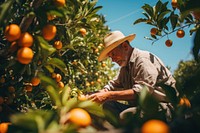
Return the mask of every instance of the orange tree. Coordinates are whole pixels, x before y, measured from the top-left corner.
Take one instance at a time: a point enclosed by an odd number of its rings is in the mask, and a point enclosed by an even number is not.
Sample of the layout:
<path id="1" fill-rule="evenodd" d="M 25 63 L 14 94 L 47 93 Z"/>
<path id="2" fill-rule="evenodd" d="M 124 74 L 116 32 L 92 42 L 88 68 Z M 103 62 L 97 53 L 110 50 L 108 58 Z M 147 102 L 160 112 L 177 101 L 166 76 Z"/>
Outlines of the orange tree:
<path id="1" fill-rule="evenodd" d="M 105 20 L 102 15 L 97 14 L 97 11 L 101 9 L 101 7 L 96 5 L 96 1 L 80 0 L 44 0 L 24 0 L 20 1 L 8 0 L 4 0 L 0 2 L 0 59 L 0 98 L 2 99 L 0 105 L 1 109 L 0 116 L 0 122 L 8 121 L 11 114 L 18 112 L 26 112 L 30 109 L 54 109 L 55 103 L 57 103 L 53 94 L 53 99 L 52 97 L 52 93 L 56 93 L 46 89 L 47 85 L 52 83 L 56 92 L 61 92 L 57 95 L 61 94 L 64 88 L 71 88 L 69 92 L 71 97 L 76 97 L 81 93 L 99 90 L 114 74 L 116 72 L 110 69 L 113 65 L 109 60 L 99 64 L 97 60 L 98 53 L 103 47 L 102 42 L 103 36 L 109 31 L 108 27 L 104 26 Z"/>

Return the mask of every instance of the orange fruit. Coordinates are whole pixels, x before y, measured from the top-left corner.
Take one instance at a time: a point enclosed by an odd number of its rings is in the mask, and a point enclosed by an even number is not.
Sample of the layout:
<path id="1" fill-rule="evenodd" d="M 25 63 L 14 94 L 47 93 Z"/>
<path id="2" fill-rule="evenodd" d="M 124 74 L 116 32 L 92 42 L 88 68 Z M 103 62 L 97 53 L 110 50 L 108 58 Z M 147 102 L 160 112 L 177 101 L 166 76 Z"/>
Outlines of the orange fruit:
<path id="1" fill-rule="evenodd" d="M 100 52 L 99 51 L 99 49 L 97 48 L 93 51 L 96 53 Z"/>
<path id="2" fill-rule="evenodd" d="M 180 97 L 179 106 L 184 106 L 188 108 L 192 107 L 191 106 L 191 104 L 188 98 L 184 97 L 182 97 L 181 99 Z"/>
<path id="3" fill-rule="evenodd" d="M 27 32 L 23 33 L 22 33 L 17 43 L 18 43 L 19 46 L 24 47 L 28 47 L 32 46 L 33 42 L 33 38 L 32 35 Z"/>
<path id="4" fill-rule="evenodd" d="M 88 112 L 83 109 L 79 108 L 75 108 L 73 109 L 68 113 L 69 115 L 69 121 L 79 126 L 84 127 L 85 127 L 91 124 L 91 118 Z"/>
<path id="5" fill-rule="evenodd" d="M 106 67 L 106 64 L 104 63 L 102 63 L 102 67 Z"/>
<path id="6" fill-rule="evenodd" d="M 32 87 L 31 85 L 26 85 L 28 86 L 24 86 L 26 87 L 24 88 L 27 92 L 31 92 L 33 88 Z"/>
<path id="7" fill-rule="evenodd" d="M 3 104 L 4 100 L 4 98 L 0 96 L 0 104 Z"/>
<path id="8" fill-rule="evenodd" d="M 37 77 L 33 77 L 31 80 L 32 85 L 35 86 L 39 85 L 40 83 L 40 79 Z"/>
<path id="9" fill-rule="evenodd" d="M 91 81 L 91 85 L 94 85 L 94 81 Z"/>
<path id="10" fill-rule="evenodd" d="M 99 78 L 98 77 L 97 82 L 101 83 L 101 79 Z"/>
<path id="11" fill-rule="evenodd" d="M 168 125 L 164 122 L 160 120 L 152 119 L 153 120 L 149 120 L 144 123 L 141 128 L 141 133 L 169 133 L 170 131 Z"/>
<path id="12" fill-rule="evenodd" d="M 56 84 L 58 84 L 59 88 L 64 88 L 65 85 L 64 84 L 62 81 L 60 81 Z"/>
<path id="13" fill-rule="evenodd" d="M 158 29 L 156 28 L 151 28 L 150 32 L 152 36 L 153 35 L 156 35 L 158 31 Z"/>
<path id="14" fill-rule="evenodd" d="M 173 43 L 172 40 L 169 39 L 165 41 L 165 45 L 168 47 L 171 47 Z"/>
<path id="15" fill-rule="evenodd" d="M 87 32 L 85 28 L 82 28 L 78 31 L 84 36 L 85 36 Z"/>
<path id="16" fill-rule="evenodd" d="M 42 30 L 42 34 L 45 40 L 46 39 L 48 41 L 52 40 L 55 36 L 57 31 L 57 30 L 56 26 L 49 24 L 45 26 L 44 26 Z"/>
<path id="17" fill-rule="evenodd" d="M 60 41 L 55 41 L 53 46 L 57 49 L 61 49 L 62 47 L 62 42 Z"/>
<path id="18" fill-rule="evenodd" d="M 11 42 L 16 40 L 19 39 L 20 35 L 21 35 L 21 31 L 20 27 L 16 24 L 11 24 L 7 26 L 6 27 L 5 32 L 5 36 L 7 40 Z"/>
<path id="19" fill-rule="evenodd" d="M 81 94 L 79 95 L 78 96 L 78 100 L 83 101 L 87 100 L 87 97 L 85 95 Z"/>
<path id="20" fill-rule="evenodd" d="M 65 0 L 54 0 L 55 5 L 59 7 L 66 5 L 65 4 Z"/>
<path id="21" fill-rule="evenodd" d="M 56 15 L 55 15 L 48 13 L 47 14 L 47 18 L 48 20 L 52 20 L 56 18 Z"/>
<path id="22" fill-rule="evenodd" d="M 2 123 L 0 123 L 0 133 L 7 133 L 8 129 L 8 126 L 12 123 L 6 122 Z"/>
<path id="23" fill-rule="evenodd" d="M 17 53 L 17 60 L 22 64 L 29 64 L 32 60 L 34 55 L 32 49 L 31 49 L 27 47 L 23 47 L 19 49 Z"/>
<path id="24" fill-rule="evenodd" d="M 15 92 L 15 88 L 13 86 L 9 86 L 8 89 L 8 90 L 10 93 L 14 93 Z"/>
<path id="25" fill-rule="evenodd" d="M 5 83 L 5 78 L 3 77 L 0 78 L 0 83 Z"/>
<path id="26" fill-rule="evenodd" d="M 172 0 L 171 3 L 171 4 L 173 8 L 177 8 L 178 6 L 177 0 Z"/>
<path id="27" fill-rule="evenodd" d="M 186 35 L 185 34 L 184 30 L 179 29 L 176 33 L 176 34 L 178 38 L 182 38 Z"/>
<path id="28" fill-rule="evenodd" d="M 56 78 L 56 73 L 52 73 L 51 76 L 52 78 Z"/>
<path id="29" fill-rule="evenodd" d="M 59 74 L 56 74 L 56 77 L 55 78 L 57 82 L 60 82 L 62 78 L 63 77 Z"/>

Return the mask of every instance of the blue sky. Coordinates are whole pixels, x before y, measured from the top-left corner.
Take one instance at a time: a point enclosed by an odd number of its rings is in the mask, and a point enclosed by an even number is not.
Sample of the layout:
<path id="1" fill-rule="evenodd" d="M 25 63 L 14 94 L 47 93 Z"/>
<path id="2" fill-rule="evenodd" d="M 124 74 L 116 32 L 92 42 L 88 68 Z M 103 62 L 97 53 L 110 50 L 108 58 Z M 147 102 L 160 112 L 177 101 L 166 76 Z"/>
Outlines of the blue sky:
<path id="1" fill-rule="evenodd" d="M 136 25 L 133 25 L 133 22 L 139 18 L 144 18 L 143 14 L 142 13 L 143 11 L 141 7 L 146 3 L 152 6 L 158 1 L 156 0 L 98 0 L 97 5 L 98 6 L 103 6 L 103 8 L 97 13 L 104 15 L 107 22 L 106 23 L 111 30 L 111 31 L 118 30 L 122 31 L 125 35 L 128 35 L 134 33 L 136 34 L 136 38 L 131 42 L 131 45 L 140 49 L 149 51 L 153 53 L 159 57 L 164 63 L 167 66 L 171 67 L 171 72 L 175 72 L 173 71 L 178 67 L 178 63 L 182 60 L 189 60 L 193 58 L 192 53 L 191 55 L 192 42 L 193 38 L 189 34 L 189 28 L 185 29 L 184 29 L 186 34 L 184 38 L 177 38 L 175 34 L 175 33 L 168 35 L 169 39 L 173 40 L 173 44 L 170 48 L 165 46 L 165 42 L 168 38 L 166 36 L 158 41 L 156 41 L 152 46 L 152 41 L 148 40 L 144 38 L 145 36 L 149 37 L 150 35 L 150 30 L 152 26 L 144 24 L 145 23 L 140 23 Z M 167 0 L 163 0 L 164 3 Z M 168 5 L 170 6 L 170 2 Z"/>

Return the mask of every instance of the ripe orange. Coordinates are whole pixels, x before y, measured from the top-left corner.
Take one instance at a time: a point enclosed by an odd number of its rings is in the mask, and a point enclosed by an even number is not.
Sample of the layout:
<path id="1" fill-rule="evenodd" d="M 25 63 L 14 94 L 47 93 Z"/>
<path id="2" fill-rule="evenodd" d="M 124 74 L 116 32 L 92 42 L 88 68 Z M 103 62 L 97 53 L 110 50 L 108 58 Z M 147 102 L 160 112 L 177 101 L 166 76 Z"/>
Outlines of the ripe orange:
<path id="1" fill-rule="evenodd" d="M 93 51 L 96 53 L 100 52 L 99 51 L 99 49 L 97 48 Z"/>
<path id="2" fill-rule="evenodd" d="M 64 88 L 65 85 L 64 84 L 62 81 L 60 81 L 56 84 L 58 84 L 59 88 Z"/>
<path id="3" fill-rule="evenodd" d="M 8 89 L 8 90 L 10 93 L 14 93 L 15 92 L 15 88 L 13 86 L 9 86 Z"/>
<path id="4" fill-rule="evenodd" d="M 5 36 L 7 40 L 11 42 L 16 40 L 19 39 L 20 35 L 21 35 L 21 31 L 20 27 L 16 24 L 11 24 L 7 26 L 6 27 L 5 32 Z"/>
<path id="5" fill-rule="evenodd" d="M 31 80 L 32 85 L 35 86 L 39 85 L 40 83 L 40 79 L 37 77 L 33 77 Z"/>
<path id="6" fill-rule="evenodd" d="M 191 104 L 188 98 L 184 97 L 182 97 L 179 102 L 179 106 L 183 106 L 189 108 L 191 107 Z"/>
<path id="7" fill-rule="evenodd" d="M 33 42 L 33 38 L 32 35 L 27 32 L 23 33 L 22 33 L 17 43 L 18 43 L 19 46 L 24 47 L 28 47 L 32 46 Z"/>
<path id="8" fill-rule="evenodd" d="M 17 53 L 17 60 L 22 64 L 29 64 L 32 60 L 34 55 L 32 49 L 31 49 L 27 47 L 23 47 L 19 49 Z"/>
<path id="9" fill-rule="evenodd" d="M 91 124 L 91 118 L 88 112 L 83 109 L 79 108 L 76 108 L 72 109 L 69 113 L 69 121 L 79 126 L 84 127 L 85 127 Z"/>
<path id="10" fill-rule="evenodd" d="M 91 85 L 94 85 L 94 81 L 91 81 Z"/>
<path id="11" fill-rule="evenodd" d="M 60 82 L 62 78 L 63 77 L 59 74 L 56 74 L 56 77 L 55 78 L 57 82 Z"/>
<path id="12" fill-rule="evenodd" d="M 0 78 L 0 83 L 5 83 L 5 78 L 3 77 Z"/>
<path id="13" fill-rule="evenodd" d="M 98 77 L 97 82 L 101 83 L 101 79 L 99 78 Z"/>
<path id="14" fill-rule="evenodd" d="M 156 35 L 158 31 L 158 29 L 156 28 L 151 28 L 150 32 L 152 36 L 153 35 Z"/>
<path id="15" fill-rule="evenodd" d="M 106 67 L 106 64 L 104 63 L 102 63 L 102 67 Z"/>
<path id="16" fill-rule="evenodd" d="M 62 42 L 60 41 L 55 41 L 53 46 L 57 49 L 61 49 L 62 47 Z"/>
<path id="17" fill-rule="evenodd" d="M 78 31 L 84 36 L 85 36 L 87 32 L 85 28 L 82 28 Z"/>
<path id="18" fill-rule="evenodd" d="M 65 4 L 65 0 L 54 0 L 55 5 L 59 7 L 66 5 Z"/>
<path id="19" fill-rule="evenodd" d="M 28 85 L 23 88 L 28 92 L 31 92 L 33 88 L 32 87 L 31 85 Z"/>
<path id="20" fill-rule="evenodd" d="M 55 36 L 57 31 L 57 30 L 56 26 L 49 24 L 45 26 L 44 26 L 42 30 L 42 34 L 45 40 L 46 39 L 48 41 L 52 40 Z"/>
<path id="21" fill-rule="evenodd" d="M 172 40 L 169 39 L 165 41 L 165 45 L 168 47 L 171 47 L 173 43 Z"/>
<path id="22" fill-rule="evenodd" d="M 0 133 L 7 133 L 8 129 L 8 126 L 12 123 L 6 122 L 2 123 L 0 123 Z"/>
<path id="23" fill-rule="evenodd" d="M 56 18 L 56 15 L 51 14 L 47 13 L 47 18 L 48 20 L 52 20 Z"/>
<path id="24" fill-rule="evenodd" d="M 177 0 L 172 0 L 171 4 L 173 8 L 177 8 L 178 6 Z"/>
<path id="25" fill-rule="evenodd" d="M 185 35 L 185 34 L 184 30 L 180 29 L 176 32 L 177 37 L 179 38 L 183 38 Z"/>
<path id="26" fill-rule="evenodd" d="M 81 94 L 79 95 L 78 96 L 78 100 L 83 101 L 87 100 L 87 97 L 85 95 Z"/>
<path id="27" fill-rule="evenodd" d="M 4 98 L 0 96 L 0 104 L 3 104 L 4 100 Z"/>
<path id="28" fill-rule="evenodd" d="M 169 133 L 170 131 L 168 125 L 164 122 L 160 120 L 152 119 L 153 120 L 149 120 L 144 123 L 141 128 L 141 133 Z"/>
<path id="29" fill-rule="evenodd" d="M 56 73 L 53 72 L 51 75 L 52 78 L 56 78 Z"/>

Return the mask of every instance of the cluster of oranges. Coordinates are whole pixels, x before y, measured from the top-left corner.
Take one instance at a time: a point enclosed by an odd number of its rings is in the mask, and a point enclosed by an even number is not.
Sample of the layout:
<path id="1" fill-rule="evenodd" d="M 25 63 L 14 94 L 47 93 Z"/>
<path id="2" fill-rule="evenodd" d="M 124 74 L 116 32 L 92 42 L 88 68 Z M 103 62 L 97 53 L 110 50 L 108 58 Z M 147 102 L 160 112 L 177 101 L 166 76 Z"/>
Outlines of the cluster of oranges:
<path id="1" fill-rule="evenodd" d="M 58 86 L 60 87 L 58 88 L 64 88 L 65 85 L 64 84 L 61 80 L 62 80 L 62 78 L 61 74 L 57 73 L 52 73 L 51 75 L 54 80 L 55 78 L 55 82 L 56 81 Z"/>
<path id="2" fill-rule="evenodd" d="M 38 86 L 40 83 L 40 78 L 36 76 L 32 78 L 30 82 L 31 83 L 26 84 L 24 88 L 27 92 L 32 92 L 34 86 Z"/>
<path id="3" fill-rule="evenodd" d="M 185 31 L 182 29 L 178 29 L 176 33 L 176 36 L 179 38 L 183 38 L 185 35 Z M 157 35 L 159 30 L 156 28 L 151 28 L 150 33 L 153 37 L 154 36 Z M 173 43 L 174 42 L 170 39 L 168 39 L 165 41 L 165 45 L 168 47 L 171 47 Z"/>
<path id="4" fill-rule="evenodd" d="M 24 64 L 28 64 L 32 61 L 34 54 L 31 48 L 30 47 L 32 46 L 33 42 L 33 38 L 31 34 L 27 32 L 21 33 L 21 31 L 20 27 L 16 24 L 11 24 L 7 26 L 6 27 L 5 32 L 5 36 L 8 41 L 11 42 L 11 47 L 12 49 L 17 47 L 18 46 L 20 47 L 17 52 L 17 59 L 20 63 Z"/>

